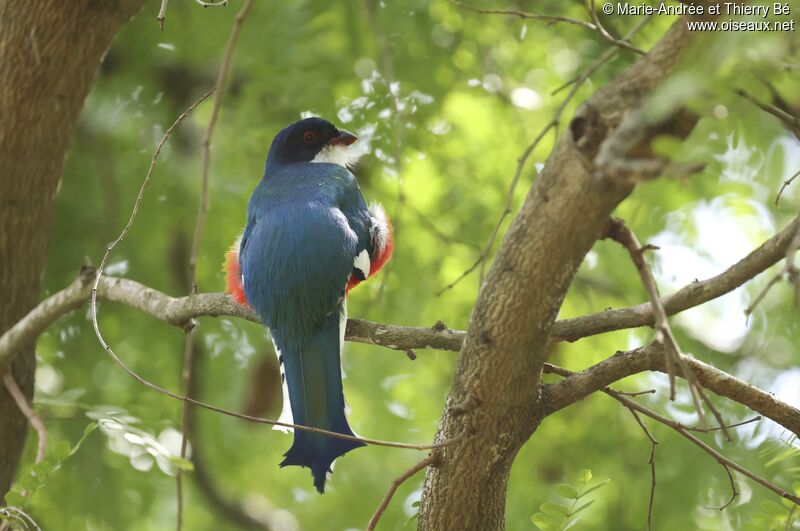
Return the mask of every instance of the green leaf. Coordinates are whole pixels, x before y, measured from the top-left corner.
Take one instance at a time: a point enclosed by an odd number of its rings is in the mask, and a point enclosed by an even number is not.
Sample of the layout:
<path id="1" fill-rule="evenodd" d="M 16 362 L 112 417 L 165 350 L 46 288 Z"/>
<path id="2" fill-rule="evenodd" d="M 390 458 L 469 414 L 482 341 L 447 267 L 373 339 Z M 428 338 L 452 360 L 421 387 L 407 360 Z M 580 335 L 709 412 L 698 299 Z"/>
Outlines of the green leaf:
<path id="1" fill-rule="evenodd" d="M 55 446 L 53 452 L 56 459 L 60 461 L 65 459 L 71 455 L 72 450 L 68 441 L 59 441 Z"/>
<path id="2" fill-rule="evenodd" d="M 90 422 L 85 428 L 83 434 L 83 439 L 96 429 L 98 425 L 97 424 L 96 422 Z"/>
<path id="3" fill-rule="evenodd" d="M 581 493 L 580 497 L 583 497 L 596 490 L 604 486 L 611 481 L 609 480 L 611 479 L 607 479 L 593 486 Z"/>
<path id="4" fill-rule="evenodd" d="M 555 489 L 558 494 L 563 497 L 570 499 L 577 499 L 579 495 L 578 491 L 575 488 L 568 484 L 560 484 Z"/>
<path id="5" fill-rule="evenodd" d="M 414 502 L 411 505 L 411 507 L 418 507 L 420 506 L 420 502 L 419 500 Z"/>
<path id="6" fill-rule="evenodd" d="M 30 475 L 26 475 L 21 477 L 19 481 L 19 485 L 26 490 L 31 492 L 36 490 L 40 487 L 42 483 L 40 479 L 34 476 Z"/>
<path id="7" fill-rule="evenodd" d="M 548 515 L 552 516 L 556 518 L 562 518 L 566 516 L 569 512 L 569 508 L 563 505 L 552 502 L 545 502 L 540 506 L 540 510 L 544 513 Z"/>
<path id="8" fill-rule="evenodd" d="M 590 469 L 584 469 L 579 472 L 578 477 L 578 481 L 584 484 L 588 483 L 592 478 L 592 473 Z"/>
<path id="9" fill-rule="evenodd" d="M 536 527 L 542 531 L 547 531 L 554 530 L 560 527 L 560 522 L 556 521 L 553 517 L 548 515 L 544 513 L 539 512 L 531 516 L 531 521 Z"/>
<path id="10" fill-rule="evenodd" d="M 25 505 L 26 501 L 25 497 L 19 493 L 14 491 L 11 491 L 5 494 L 5 501 L 8 506 L 14 506 L 21 507 Z"/>
<path id="11" fill-rule="evenodd" d="M 38 476 L 42 478 L 52 472 L 54 466 L 52 462 L 46 459 L 45 459 L 37 463 L 35 463 L 32 468 L 33 472 Z"/>
<path id="12" fill-rule="evenodd" d="M 187 471 L 193 471 L 194 467 L 193 463 L 189 460 L 185 458 L 178 456 L 170 456 L 170 462 L 180 470 Z"/>
<path id="13" fill-rule="evenodd" d="M 587 502 L 576 509 L 569 514 L 570 518 L 571 517 L 575 515 L 584 510 L 594 503 L 596 500 L 595 501 L 594 499 Z"/>

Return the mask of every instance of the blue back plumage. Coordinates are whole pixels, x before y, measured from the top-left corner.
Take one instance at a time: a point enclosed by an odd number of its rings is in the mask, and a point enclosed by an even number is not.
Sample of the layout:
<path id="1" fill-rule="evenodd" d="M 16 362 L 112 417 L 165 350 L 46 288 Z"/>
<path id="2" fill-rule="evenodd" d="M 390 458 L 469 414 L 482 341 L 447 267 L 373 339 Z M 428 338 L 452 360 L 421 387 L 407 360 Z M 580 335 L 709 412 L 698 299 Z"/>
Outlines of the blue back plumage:
<path id="1" fill-rule="evenodd" d="M 340 367 L 341 345 L 346 324 L 345 289 L 353 271 L 355 258 L 365 248 L 370 254 L 370 216 L 354 176 L 345 168 L 336 164 L 312 162 L 314 149 L 298 156 L 295 148 L 298 140 L 304 145 L 309 143 L 308 124 L 302 129 L 295 124 L 280 133 L 273 142 L 267 161 L 264 177 L 253 192 L 247 209 L 247 223 L 241 244 L 239 258 L 246 297 L 270 331 L 282 362 L 290 400 L 293 422 L 352 435 L 345 416 Z M 326 475 L 334 459 L 363 444 L 304 431 L 295 431 L 293 444 L 280 466 L 295 465 L 310 467 L 316 489 L 323 493 Z M 338 132 L 334 127 L 332 132 L 317 130 L 321 146 L 328 145 Z"/>

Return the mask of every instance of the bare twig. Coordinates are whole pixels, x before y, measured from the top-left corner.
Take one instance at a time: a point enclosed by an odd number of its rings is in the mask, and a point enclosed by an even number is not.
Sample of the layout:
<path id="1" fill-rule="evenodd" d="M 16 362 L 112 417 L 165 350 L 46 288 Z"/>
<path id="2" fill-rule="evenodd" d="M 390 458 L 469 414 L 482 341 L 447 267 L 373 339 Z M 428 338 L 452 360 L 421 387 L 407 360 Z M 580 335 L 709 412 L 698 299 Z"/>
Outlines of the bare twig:
<path id="1" fill-rule="evenodd" d="M 775 205 L 779 207 L 780 200 L 782 195 L 785 190 L 800 174 L 800 170 L 799 170 L 790 177 L 790 178 L 784 181 L 781 186 L 775 200 Z"/>
<path id="2" fill-rule="evenodd" d="M 543 21 L 551 24 L 564 23 L 579 26 L 598 33 L 603 38 L 615 46 L 628 50 L 643 56 L 646 52 L 632 45 L 624 40 L 617 39 L 605 30 L 599 23 L 594 12 L 594 6 L 592 6 L 592 14 L 594 23 L 568 17 L 557 15 L 543 15 L 508 9 L 490 9 L 478 8 L 461 2 L 456 0 L 449 0 L 453 4 L 480 14 L 496 14 L 514 16 L 523 19 L 527 19 Z"/>
<path id="3" fill-rule="evenodd" d="M 707 427 L 697 427 L 683 426 L 686 430 L 695 432 L 704 433 L 709 433 L 723 429 L 723 426 Z M 739 422 L 732 424 L 728 424 L 724 425 L 724 428 L 731 428 L 738 427 L 756 422 L 762 420 L 762 416 L 756 416 L 749 419 Z"/>
<path id="4" fill-rule="evenodd" d="M 437 296 L 454 287 L 462 280 L 480 267 L 481 271 L 480 277 L 482 281 L 485 264 L 489 257 L 502 225 L 506 218 L 512 211 L 514 193 L 523 170 L 529 158 L 546 134 L 552 129 L 556 129 L 560 123 L 561 115 L 580 88 L 588 79 L 595 72 L 614 57 L 618 51 L 618 48 L 610 48 L 602 54 L 571 83 L 573 86 L 556 111 L 549 123 L 545 125 L 533 141 L 524 151 L 518 160 L 515 172 L 509 185 L 506 201 L 500 216 L 486 244 L 474 263 L 463 272 L 459 277 L 437 292 Z M 623 39 L 627 41 L 640 31 L 649 20 L 648 16 L 639 22 Z"/>
<path id="5" fill-rule="evenodd" d="M 487 9 L 475 7 L 456 0 L 448 0 L 453 4 L 458 6 L 480 14 L 496 14 L 514 16 L 523 19 L 539 20 L 547 22 L 551 24 L 560 23 L 565 23 L 582 27 L 594 31 L 598 31 L 595 25 L 585 21 L 568 17 L 556 15 L 543 15 L 530 13 L 517 10 L 505 9 Z"/>
<path id="6" fill-rule="evenodd" d="M 646 55 L 645 51 L 637 47 L 630 44 L 627 39 L 620 40 L 610 34 L 602 24 L 598 17 L 595 4 L 595 0 L 591 0 L 590 5 L 590 14 L 596 30 L 600 35 L 608 41 L 617 46 L 641 55 Z"/>
<path id="7" fill-rule="evenodd" d="M 585 70 L 580 74 L 574 78 L 560 86 L 551 92 L 551 96 L 554 96 L 571 85 L 580 81 L 584 77 L 588 78 L 590 76 L 603 65 L 612 60 L 619 52 L 619 48 L 612 47 L 607 49 Z M 623 37 L 622 41 L 629 42 L 651 20 L 652 16 L 647 14 Z"/>
<path id="8" fill-rule="evenodd" d="M 682 375 L 687 381 L 697 411 L 701 421 L 706 424 L 701 401 L 705 403 L 716 419 L 726 439 L 732 443 L 732 439 L 719 412 L 703 391 L 685 362 L 680 348 L 670 326 L 652 271 L 644 258 L 644 252 L 654 247 L 649 245 L 643 248 L 634 234 L 620 219 L 612 219 L 609 232 L 609 236 L 623 245 L 628 251 L 640 275 L 643 284 L 650 298 L 655 320 L 656 340 L 665 344 L 666 362 L 670 385 L 670 399 L 675 400 L 675 385 L 676 365 L 680 370 Z"/>
<path id="9" fill-rule="evenodd" d="M 762 110 L 772 115 L 788 126 L 795 129 L 800 128 L 800 117 L 795 116 L 771 104 L 763 102 L 747 91 L 743 89 L 736 89 L 735 93 L 751 102 Z"/>
<path id="10" fill-rule="evenodd" d="M 43 422 L 33 408 L 28 402 L 24 394 L 15 380 L 10 370 L 3 370 L 2 375 L 3 385 L 19 409 L 36 432 L 38 438 L 37 451 L 35 459 L 35 464 L 43 460 L 46 454 L 47 442 L 47 432 Z"/>
<path id="11" fill-rule="evenodd" d="M 794 495 L 752 472 L 721 454 L 691 433 L 687 427 L 680 423 L 659 414 L 643 406 L 608 387 L 603 387 L 602 391 L 622 404 L 630 410 L 634 410 L 651 418 L 671 428 L 700 448 L 712 457 L 729 472 L 727 467 L 737 471 L 781 497 L 790 501 L 796 505 L 800 505 L 800 497 Z M 575 377 L 576 373 L 560 367 L 550 365 L 548 371 L 566 377 Z M 737 493 L 734 486 L 734 498 Z"/>
<path id="12" fill-rule="evenodd" d="M 195 327 L 190 324 L 186 329 L 185 337 L 184 354 L 182 376 L 182 394 L 189 396 L 193 373 L 192 368 L 194 357 L 194 343 Z M 184 401 L 182 409 L 182 423 L 180 457 L 186 458 L 189 443 L 190 405 L 189 401 Z M 177 531 L 181 530 L 183 526 L 183 477 L 182 470 L 178 469 L 176 473 L 176 488 L 177 504 L 176 527 Z"/>
<path id="13" fill-rule="evenodd" d="M 163 31 L 165 26 L 166 12 L 167 8 L 168 0 L 161 0 L 160 8 L 156 19 L 159 25 L 161 31 Z"/>
<path id="14" fill-rule="evenodd" d="M 435 466 L 438 458 L 438 454 L 432 452 L 429 456 L 412 466 L 392 481 L 387 492 L 371 518 L 366 528 L 367 531 L 374 531 L 375 527 L 388 506 L 395 492 L 400 485 L 418 472 L 430 466 Z"/>
<path id="15" fill-rule="evenodd" d="M 730 467 L 725 463 L 720 463 L 723 467 L 728 477 L 731 489 L 731 496 L 725 503 L 720 506 L 716 507 L 710 506 L 706 506 L 707 509 L 714 509 L 722 511 L 728 507 L 738 497 L 739 493 Z"/>
<path id="16" fill-rule="evenodd" d="M 136 218 L 145 190 L 149 183 L 156 163 L 162 148 L 176 128 L 190 112 L 215 91 L 217 87 L 214 87 L 195 102 L 180 115 L 166 131 L 157 145 L 144 179 L 141 185 L 128 221 L 124 228 L 113 242 L 107 246 L 103 257 L 95 275 L 91 298 L 92 304 L 91 309 L 93 325 L 98 338 L 103 342 L 97 319 L 97 309 L 96 304 L 98 288 L 105 265 L 112 251 L 125 237 L 131 228 Z M 182 504 L 178 505 L 178 531 L 182 524 Z M 182 493 L 181 470 L 177 474 L 177 482 L 179 493 Z"/>
<path id="17" fill-rule="evenodd" d="M 203 140 L 203 161 L 202 184 L 199 206 L 199 212 L 196 223 L 191 253 L 189 261 L 190 278 L 194 279 L 201 236 L 208 209 L 208 187 L 210 164 L 210 148 L 213 135 L 219 115 L 224 88 L 232 62 L 232 58 L 242 25 L 253 4 L 253 0 L 245 0 L 236 16 L 217 78 L 217 92 L 214 99 L 212 113 Z M 224 5 L 228 2 L 222 3 L 209 5 Z M 192 290 L 196 293 L 196 286 L 192 286 Z"/>
<path id="18" fill-rule="evenodd" d="M 225 86 L 231 66 L 233 55 L 242 25 L 252 6 L 253 0 L 245 0 L 235 18 L 226 49 L 216 80 L 217 92 L 214 99 L 212 113 L 203 140 L 203 164 L 200 196 L 191 251 L 188 261 L 189 283 L 192 295 L 197 293 L 196 266 L 204 227 L 208 209 L 209 195 L 210 151 L 211 142 L 218 118 Z M 183 387 L 182 394 L 187 395 L 191 382 L 194 351 L 193 345 L 195 332 L 195 327 L 191 325 L 186 328 L 183 371 L 182 375 Z M 188 429 L 190 402 L 183 401 L 181 457 L 185 459 L 188 446 Z M 176 482 L 178 502 L 177 521 L 176 530 L 181 531 L 183 516 L 183 494 L 182 469 L 176 472 Z"/>
<path id="19" fill-rule="evenodd" d="M 772 287 L 785 277 L 795 286 L 795 302 L 797 302 L 800 291 L 800 270 L 795 264 L 795 258 L 797 253 L 800 248 L 800 225 L 797 226 L 794 235 L 786 251 L 785 263 L 781 270 L 773 276 L 745 310 L 745 315 L 749 317 L 758 305 L 764 298 Z"/>
<path id="20" fill-rule="evenodd" d="M 631 408 L 627 408 L 647 437 L 650 443 L 650 450 L 648 460 L 651 470 L 651 481 L 648 505 L 647 522 L 647 527 L 648 531 L 652 531 L 652 520 L 654 504 L 655 492 L 657 481 L 655 459 L 655 452 L 658 442 L 654 437 L 635 409 Z"/>

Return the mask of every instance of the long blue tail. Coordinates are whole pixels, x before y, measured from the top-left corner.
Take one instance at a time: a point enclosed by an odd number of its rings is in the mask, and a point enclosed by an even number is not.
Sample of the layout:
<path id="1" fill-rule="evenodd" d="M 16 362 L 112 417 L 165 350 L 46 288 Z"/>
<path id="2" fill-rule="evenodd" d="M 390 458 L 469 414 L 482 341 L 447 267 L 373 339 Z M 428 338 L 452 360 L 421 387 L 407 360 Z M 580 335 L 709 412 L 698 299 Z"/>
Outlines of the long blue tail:
<path id="1" fill-rule="evenodd" d="M 276 342 L 281 356 L 290 399 L 293 423 L 320 428 L 352 436 L 352 431 L 346 419 L 341 375 L 340 356 L 341 343 L 340 326 L 345 326 L 346 319 L 340 319 L 340 313 L 335 310 L 313 334 L 310 340 L 301 347 L 283 346 Z M 347 452 L 364 444 L 359 442 L 341 439 L 305 431 L 295 430 L 293 443 L 279 466 L 303 466 L 311 469 L 315 487 L 320 493 L 324 492 L 326 477 L 334 460 Z"/>

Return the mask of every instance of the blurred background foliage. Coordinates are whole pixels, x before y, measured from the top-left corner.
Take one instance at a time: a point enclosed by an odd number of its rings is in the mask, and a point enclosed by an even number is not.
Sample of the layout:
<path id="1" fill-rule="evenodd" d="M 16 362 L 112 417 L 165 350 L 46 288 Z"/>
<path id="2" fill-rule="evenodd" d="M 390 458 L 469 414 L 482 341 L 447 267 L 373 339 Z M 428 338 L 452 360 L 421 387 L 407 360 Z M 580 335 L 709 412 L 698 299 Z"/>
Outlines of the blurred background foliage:
<path id="1" fill-rule="evenodd" d="M 243 27 L 212 148 L 211 205 L 197 268 L 201 291 L 223 290 L 222 257 L 243 226 L 247 198 L 261 175 L 266 150 L 275 132 L 304 113 L 318 114 L 360 134 L 366 153 L 356 172 L 366 199 L 382 201 L 396 225 L 395 257 L 384 273 L 351 293 L 349 315 L 387 323 L 428 326 L 440 319 L 452 328 L 465 329 L 478 288 L 477 272 L 437 297 L 437 292 L 475 261 L 501 213 L 518 157 L 556 111 L 568 91 L 550 94 L 584 69 L 610 46 L 598 34 L 576 26 L 477 14 L 441 0 L 257 2 Z M 706 161 L 706 170 L 689 178 L 663 178 L 641 185 L 617 210 L 642 239 L 662 247 L 652 257 L 663 293 L 722 271 L 787 223 L 800 206 L 800 181 L 786 191 L 779 208 L 773 204 L 780 183 L 800 168 L 799 140 L 776 120 L 731 91 L 740 86 L 768 101 L 767 79 L 791 105 L 799 106 L 797 34 L 717 33 L 700 36 L 676 77 L 653 97 L 652 109 L 682 104 L 703 116 L 689 140 L 682 145 L 666 140 L 660 146 L 674 160 Z M 224 8 L 203 9 L 193 2 L 172 0 L 163 33 L 154 20 L 159 4 L 153 0 L 119 33 L 102 66 L 72 141 L 52 232 L 45 286 L 51 294 L 72 281 L 86 256 L 98 263 L 105 246 L 124 225 L 157 141 L 174 118 L 213 85 L 239 1 Z M 180 447 L 181 404 L 142 387 L 116 367 L 97 344 L 85 308 L 63 319 L 39 339 L 36 406 L 46 421 L 52 446 L 63 440 L 74 446 L 92 420 L 102 423 L 33 495 L 26 508 L 44 529 L 137 530 L 173 528 L 176 513 L 174 456 Z M 260 519 L 268 515 L 276 529 L 363 529 L 393 478 L 422 457 L 417 452 L 375 447 L 361 449 L 339 460 L 327 494 L 318 496 L 305 469 L 276 467 L 291 439 L 265 427 L 203 411 L 195 414 L 195 453 L 203 458 L 204 481 Z M 508 490 L 507 527 L 511 530 L 535 529 L 531 517 L 542 503 L 559 499 L 554 487 L 590 468 L 596 478 L 610 480 L 576 524 L 578 529 L 644 529 L 650 481 L 647 440 L 628 411 L 599 393 L 545 420 L 515 461 Z M 800 329 L 790 287 L 776 286 L 748 322 L 742 311 L 768 278 L 766 274 L 733 293 L 673 319 L 683 350 L 800 406 Z M 185 266 L 198 203 L 202 136 L 213 106 L 206 101 L 182 124 L 165 147 L 133 231 L 113 255 L 108 273 L 125 276 L 176 296 L 187 293 Z M 347 343 L 344 363 L 346 392 L 354 431 L 368 437 L 423 443 L 433 438 L 457 356 L 453 352 L 419 351 L 417 360 L 374 346 Z M 728 478 L 717 463 L 663 426 L 650 425 L 658 441 L 655 529 L 784 529 L 789 507 L 756 484 L 737 478 L 740 497 L 725 512 L 707 508 L 729 498 Z M 281 408 L 275 359 L 262 327 L 236 320 L 207 318 L 200 321 L 196 393 L 211 404 L 275 418 Z M 100 303 L 100 324 L 113 348 L 141 375 L 174 391 L 180 388 L 183 332 L 113 303 Z M 560 312 L 561 318 L 642 302 L 647 298 L 623 248 L 600 241 L 588 256 Z M 736 429 L 737 444 L 725 445 L 719 436 L 702 436 L 732 458 L 787 488 L 800 489 L 799 443 L 767 419 Z M 608 334 L 554 347 L 550 361 L 576 370 L 651 339 L 650 329 Z M 184 528 L 194 530 L 238 529 L 188 472 Z M 697 422 L 684 387 L 676 404 L 667 402 L 663 376 L 644 374 L 618 384 L 623 390 L 657 389 L 639 400 L 688 424 Z M 381 529 L 412 528 L 423 474 L 402 485 L 381 523 Z M 566 108 L 559 133 L 580 101 L 637 59 L 624 50 L 590 79 Z M 534 152 L 513 198 L 517 209 L 554 143 L 552 132 Z M 586 4 L 550 0 L 517 7 L 588 20 Z M 675 20 L 655 16 L 632 43 L 647 50 Z M 638 22 L 638 17 L 602 17 L 609 31 L 621 36 Z M 727 420 L 743 420 L 752 413 L 727 401 L 717 401 Z M 31 437 L 22 475 L 33 461 L 36 437 Z"/>

